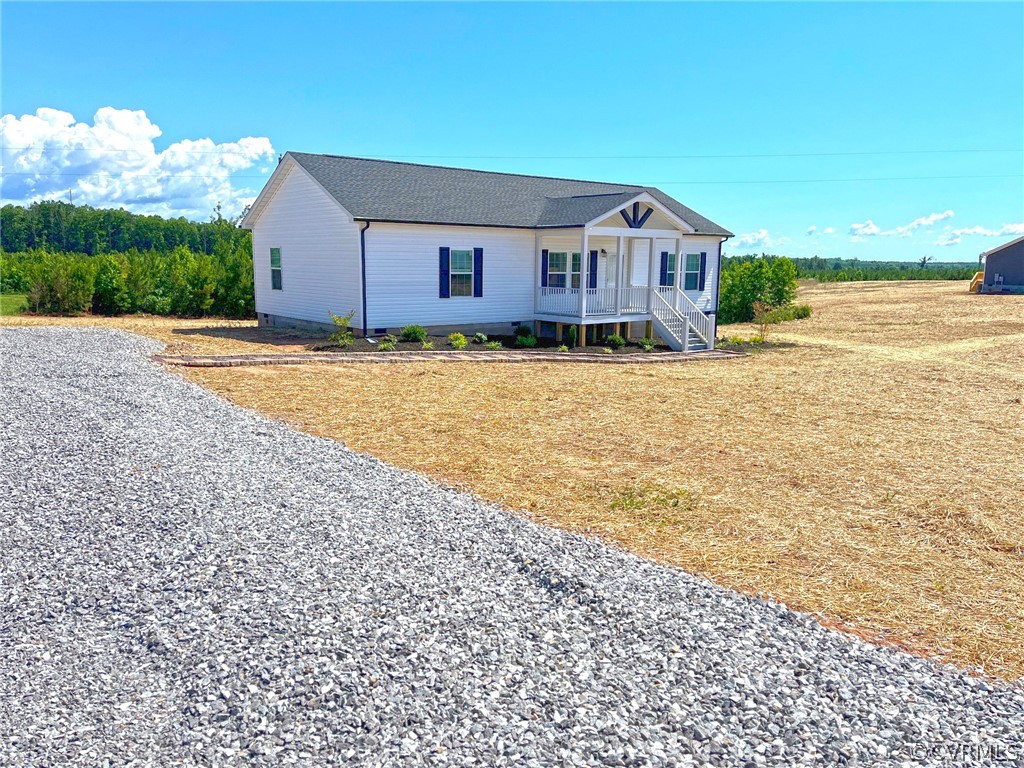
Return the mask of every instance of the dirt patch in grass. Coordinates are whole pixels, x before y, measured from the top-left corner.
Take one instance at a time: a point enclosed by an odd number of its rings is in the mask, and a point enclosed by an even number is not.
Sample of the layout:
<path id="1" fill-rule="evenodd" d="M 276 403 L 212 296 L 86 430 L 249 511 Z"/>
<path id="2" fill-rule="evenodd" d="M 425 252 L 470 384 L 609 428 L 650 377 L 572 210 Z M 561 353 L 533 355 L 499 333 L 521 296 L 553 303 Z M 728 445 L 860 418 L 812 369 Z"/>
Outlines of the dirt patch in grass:
<path id="1" fill-rule="evenodd" d="M 749 594 L 765 594 L 874 640 L 891 642 L 1013 680 L 1024 675 L 1024 536 L 1020 522 L 1024 485 L 1020 446 L 1024 443 L 1024 297 L 969 297 L 965 282 L 826 286 L 804 290 L 800 300 L 814 305 L 814 317 L 775 327 L 772 339 L 792 344 L 722 366 L 710 363 L 645 367 L 541 364 L 496 367 L 461 363 L 414 363 L 382 369 L 355 365 L 198 369 L 182 372 L 246 407 L 252 407 L 396 464 L 463 487 L 553 525 L 598 535 L 635 552 L 697 572 Z M 725 334 L 746 334 L 750 328 L 732 327 Z"/>

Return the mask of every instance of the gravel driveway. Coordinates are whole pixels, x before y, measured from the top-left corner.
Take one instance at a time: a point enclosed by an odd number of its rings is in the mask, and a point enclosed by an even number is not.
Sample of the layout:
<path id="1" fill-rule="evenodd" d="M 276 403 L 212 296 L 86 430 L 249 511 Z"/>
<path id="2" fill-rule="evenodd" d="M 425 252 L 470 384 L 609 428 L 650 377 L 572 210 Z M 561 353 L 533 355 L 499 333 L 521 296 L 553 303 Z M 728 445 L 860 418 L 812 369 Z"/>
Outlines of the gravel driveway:
<path id="1" fill-rule="evenodd" d="M 0 765 L 198 764 L 527 765 L 1014 765 L 1024 763 L 1024 693 L 849 639 L 783 608 L 736 595 L 708 582 L 524 520 L 325 440 L 308 437 L 229 404 L 148 362 L 156 344 L 118 332 L 74 329 L 0 329 Z"/>

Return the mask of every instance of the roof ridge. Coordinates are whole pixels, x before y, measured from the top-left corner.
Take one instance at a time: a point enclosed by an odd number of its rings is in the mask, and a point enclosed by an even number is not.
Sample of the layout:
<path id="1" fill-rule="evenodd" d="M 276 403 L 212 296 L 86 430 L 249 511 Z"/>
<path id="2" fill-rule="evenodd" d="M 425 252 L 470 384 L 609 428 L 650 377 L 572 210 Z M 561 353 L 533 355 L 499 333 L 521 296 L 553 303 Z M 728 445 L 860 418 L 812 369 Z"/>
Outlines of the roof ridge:
<path id="1" fill-rule="evenodd" d="M 335 154 L 286 151 L 285 154 L 342 159 L 426 168 L 431 168 L 492 175 L 560 181 L 594 184 L 611 187 L 626 187 L 639 190 L 648 190 L 653 188 L 638 184 L 607 182 L 585 179 L 517 173 L 432 164 L 392 160 Z"/>

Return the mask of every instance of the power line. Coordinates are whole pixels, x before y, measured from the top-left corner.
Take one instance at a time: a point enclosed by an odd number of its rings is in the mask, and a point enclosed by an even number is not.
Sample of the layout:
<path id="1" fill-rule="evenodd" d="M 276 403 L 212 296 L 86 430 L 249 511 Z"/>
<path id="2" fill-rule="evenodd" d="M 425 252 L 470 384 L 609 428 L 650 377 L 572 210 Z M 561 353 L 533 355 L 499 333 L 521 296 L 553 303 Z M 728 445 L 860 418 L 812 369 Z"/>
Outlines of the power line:
<path id="1" fill-rule="evenodd" d="M 927 176 L 827 178 L 811 179 L 766 179 L 744 180 L 669 180 L 648 182 L 646 186 L 661 185 L 783 184 L 900 181 L 985 179 L 1024 178 L 1024 174 L 996 174 L 992 175 L 961 175 Z M 234 174 L 210 175 L 183 173 L 118 175 L 93 172 L 2 172 L 0 177 L 18 176 L 47 177 L 57 176 L 62 177 L 69 176 L 82 178 L 91 177 L 117 180 L 123 175 L 129 180 L 149 178 L 181 178 L 231 180 L 242 179 L 265 179 L 266 175 L 238 175 Z M 639 186 L 633 184 L 625 186 Z"/>
<path id="2" fill-rule="evenodd" d="M 388 154 L 374 155 L 379 159 L 391 159 L 500 160 L 647 160 L 670 159 L 738 159 L 867 156 L 998 153 L 1024 153 L 1024 149 L 965 148 L 957 149 L 898 150 L 780 153 L 724 154 L 624 155 L 455 155 L 433 154 Z M 123 152 L 141 152 L 152 148 L 157 155 L 167 151 L 147 146 L 139 149 L 115 148 L 29 146 L 19 147 L 4 146 L 0 149 L 16 151 L 72 152 L 114 153 Z M 250 156 L 252 153 L 224 150 L 196 150 L 176 149 L 175 154 L 204 154 L 228 156 Z"/>

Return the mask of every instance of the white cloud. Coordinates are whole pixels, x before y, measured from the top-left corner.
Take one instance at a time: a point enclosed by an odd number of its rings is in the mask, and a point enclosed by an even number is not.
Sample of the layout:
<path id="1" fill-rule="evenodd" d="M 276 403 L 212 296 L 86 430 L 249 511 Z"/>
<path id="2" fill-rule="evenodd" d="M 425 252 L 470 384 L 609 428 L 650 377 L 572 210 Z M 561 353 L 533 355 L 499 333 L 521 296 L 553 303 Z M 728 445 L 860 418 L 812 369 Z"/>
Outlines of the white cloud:
<path id="1" fill-rule="evenodd" d="M 954 210 L 947 210 L 940 213 L 933 213 L 915 219 L 907 224 L 887 230 L 883 230 L 870 219 L 860 223 L 855 223 L 850 226 L 849 233 L 853 242 L 859 242 L 868 237 L 879 236 L 894 236 L 902 238 L 910 237 L 915 230 L 926 227 L 932 227 L 936 223 L 954 216 Z"/>
<path id="2" fill-rule="evenodd" d="M 824 234 L 830 235 L 835 233 L 835 229 L 832 227 L 827 227 L 821 232 Z"/>
<path id="3" fill-rule="evenodd" d="M 807 228 L 806 234 L 808 235 L 812 235 L 817 231 L 817 227 L 816 225 L 812 225 Z"/>
<path id="4" fill-rule="evenodd" d="M 762 228 L 757 231 L 740 235 L 731 241 L 731 251 L 740 248 L 768 248 L 781 246 L 792 242 L 789 237 L 772 237 L 767 230 Z"/>
<path id="5" fill-rule="evenodd" d="M 42 107 L 33 115 L 0 117 L 0 142 L 3 146 L 4 201 L 25 204 L 44 199 L 66 198 L 70 189 L 75 202 L 102 207 L 124 207 L 134 211 L 206 219 L 219 201 L 226 215 L 235 215 L 258 194 L 259 181 L 239 186 L 231 175 L 251 168 L 255 174 L 272 170 L 276 154 L 268 137 L 245 137 L 233 142 L 217 143 L 208 138 L 183 139 L 158 152 L 153 143 L 163 132 L 143 111 L 102 107 L 95 113 L 92 124 L 77 122 L 71 113 Z"/>
<path id="6" fill-rule="evenodd" d="M 980 226 L 955 229 L 947 228 L 935 242 L 936 245 L 945 246 L 960 244 L 964 235 L 971 235 L 991 237 L 1019 236 L 1024 235 L 1024 223 L 1015 223 L 1013 224 L 1005 224 L 997 229 L 990 229 Z"/>
<path id="7" fill-rule="evenodd" d="M 850 230 L 850 235 L 857 238 L 862 238 L 877 235 L 881 232 L 880 228 L 869 219 L 862 223 L 856 223 L 851 225 Z"/>

